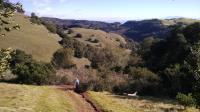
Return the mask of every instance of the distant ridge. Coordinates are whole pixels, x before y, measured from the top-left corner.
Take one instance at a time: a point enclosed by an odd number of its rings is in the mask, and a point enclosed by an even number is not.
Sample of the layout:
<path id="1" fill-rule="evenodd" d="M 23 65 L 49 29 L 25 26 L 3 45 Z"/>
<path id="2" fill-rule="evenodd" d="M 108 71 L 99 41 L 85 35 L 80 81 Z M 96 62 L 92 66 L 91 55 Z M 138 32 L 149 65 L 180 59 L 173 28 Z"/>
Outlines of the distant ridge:
<path id="1" fill-rule="evenodd" d="M 157 19 L 139 20 L 131 20 L 126 22 L 122 24 L 119 22 L 110 23 L 98 21 L 80 20 L 72 20 L 53 18 L 46 17 L 42 17 L 41 19 L 46 22 L 50 22 L 55 24 L 59 26 L 65 28 L 63 29 L 78 27 L 82 28 L 99 29 L 108 32 L 113 32 L 121 35 L 130 39 L 132 39 L 136 41 L 142 41 L 144 38 L 152 36 L 160 38 L 162 38 L 166 37 L 167 34 L 169 34 L 170 30 L 169 26 L 178 24 L 187 25 L 191 24 L 195 22 L 200 22 L 200 20 L 195 19 L 183 18 L 165 19 Z"/>

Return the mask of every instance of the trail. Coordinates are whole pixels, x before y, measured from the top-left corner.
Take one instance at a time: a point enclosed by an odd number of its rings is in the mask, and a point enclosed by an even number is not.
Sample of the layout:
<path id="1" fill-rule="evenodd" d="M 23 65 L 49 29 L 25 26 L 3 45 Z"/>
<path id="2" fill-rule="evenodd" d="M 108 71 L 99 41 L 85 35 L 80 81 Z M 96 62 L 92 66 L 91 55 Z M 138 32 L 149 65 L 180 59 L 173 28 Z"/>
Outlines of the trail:
<path id="1" fill-rule="evenodd" d="M 87 97 L 86 93 L 80 94 L 78 94 L 73 91 L 73 87 L 69 85 L 60 85 L 62 86 L 58 86 L 57 88 L 65 91 L 66 93 L 70 98 L 75 107 L 77 111 L 78 112 L 102 112 L 98 109 L 97 108 L 90 100 L 89 97 Z"/>

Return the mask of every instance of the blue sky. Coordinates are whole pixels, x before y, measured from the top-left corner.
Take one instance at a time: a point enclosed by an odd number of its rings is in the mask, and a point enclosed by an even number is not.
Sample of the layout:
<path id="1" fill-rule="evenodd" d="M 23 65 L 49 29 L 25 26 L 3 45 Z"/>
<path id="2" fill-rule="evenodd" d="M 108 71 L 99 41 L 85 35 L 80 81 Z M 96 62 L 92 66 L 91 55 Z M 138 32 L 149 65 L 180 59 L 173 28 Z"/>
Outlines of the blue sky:
<path id="1" fill-rule="evenodd" d="M 18 1 L 22 3 L 25 10 L 27 14 L 31 14 L 29 13 L 34 12 L 40 16 L 47 16 L 60 18 L 67 19 L 86 19 L 91 20 L 112 21 L 135 20 L 147 19 L 156 18 L 162 18 L 179 17 L 196 18 L 200 19 L 200 0 L 9 0 L 12 2 L 16 2 Z"/>

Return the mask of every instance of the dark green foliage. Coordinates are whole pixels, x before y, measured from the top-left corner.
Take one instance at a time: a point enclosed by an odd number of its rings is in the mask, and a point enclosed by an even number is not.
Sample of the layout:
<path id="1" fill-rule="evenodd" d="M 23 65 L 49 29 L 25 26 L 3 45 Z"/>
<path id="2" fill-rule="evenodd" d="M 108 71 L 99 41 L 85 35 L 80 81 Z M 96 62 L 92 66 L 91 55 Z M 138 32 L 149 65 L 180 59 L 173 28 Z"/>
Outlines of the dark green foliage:
<path id="1" fill-rule="evenodd" d="M 55 73 L 54 69 L 52 65 L 47 63 L 38 62 L 32 59 L 33 58 L 29 55 L 25 54 L 25 52 L 18 50 L 16 50 L 16 52 L 12 54 L 12 59 L 10 63 L 12 64 L 10 66 L 13 73 L 13 74 L 17 75 L 17 79 L 15 80 L 19 83 L 28 84 L 34 84 L 39 85 L 46 84 L 50 84 L 54 82 L 55 74 Z"/>
<path id="2" fill-rule="evenodd" d="M 69 29 L 68 32 L 68 34 L 71 34 L 75 32 L 71 29 Z"/>
<path id="3" fill-rule="evenodd" d="M 47 22 L 43 22 L 43 24 L 49 31 L 49 32 L 53 33 L 57 33 L 57 28 L 55 24 Z"/>
<path id="4" fill-rule="evenodd" d="M 146 68 L 136 67 L 130 67 L 129 70 L 129 74 L 131 78 L 131 81 L 129 89 L 131 89 L 128 91 L 133 91 L 133 90 L 141 92 L 141 94 L 154 95 L 156 95 L 156 90 L 158 86 L 160 79 L 158 76 Z"/>
<path id="5" fill-rule="evenodd" d="M 188 107 L 196 106 L 196 100 L 197 99 L 193 98 L 192 94 L 184 95 L 186 94 L 178 93 L 176 97 L 176 98 L 180 104 L 184 105 L 185 106 L 190 106 Z"/>
<path id="6" fill-rule="evenodd" d="M 70 68 L 74 66 L 75 66 L 72 61 L 72 57 L 74 53 L 74 51 L 72 49 L 68 48 L 62 48 L 64 49 L 60 49 L 55 53 L 54 53 L 52 61 L 53 65 L 58 68 Z"/>
<path id="7" fill-rule="evenodd" d="M 74 56 L 80 58 L 84 57 L 86 49 L 84 44 L 74 39 L 69 37 L 65 37 L 65 39 L 64 37 L 60 43 L 63 45 L 64 48 L 70 48 L 74 50 Z"/>
<path id="8" fill-rule="evenodd" d="M 194 24 L 184 27 L 186 26 L 174 26 L 170 36 L 165 40 L 160 41 L 155 43 L 154 44 L 149 46 L 147 50 L 143 50 L 142 56 L 145 61 L 145 65 L 150 69 L 159 75 L 162 80 L 161 80 L 160 84 L 162 87 L 161 93 L 167 94 L 167 95 L 171 96 L 175 96 L 178 92 L 185 93 L 192 93 L 194 98 L 197 100 L 197 103 L 200 103 L 200 93 L 200 77 L 199 67 L 200 65 L 200 52 L 199 54 L 200 48 L 200 23 L 194 23 Z M 144 44 L 147 45 L 149 44 Z"/>
<path id="9" fill-rule="evenodd" d="M 82 34 L 78 33 L 79 34 L 76 34 L 75 38 L 82 38 Z"/>

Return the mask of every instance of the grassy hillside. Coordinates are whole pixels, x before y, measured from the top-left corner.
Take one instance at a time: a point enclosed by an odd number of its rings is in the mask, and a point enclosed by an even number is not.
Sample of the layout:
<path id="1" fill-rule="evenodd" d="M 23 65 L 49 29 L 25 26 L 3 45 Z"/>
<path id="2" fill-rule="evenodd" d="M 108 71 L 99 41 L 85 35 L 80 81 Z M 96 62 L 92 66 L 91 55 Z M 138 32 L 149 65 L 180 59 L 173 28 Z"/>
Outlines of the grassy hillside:
<path id="1" fill-rule="evenodd" d="M 13 18 L 14 22 L 19 24 L 21 28 L 18 32 L 18 30 L 13 30 L 10 32 L 5 32 L 6 36 L 4 37 L 0 37 L 0 48 L 6 48 L 11 47 L 11 48 L 24 50 L 26 53 L 31 54 L 32 54 L 34 58 L 40 61 L 50 62 L 52 55 L 60 46 L 57 41 L 61 38 L 57 35 L 49 33 L 49 31 L 42 25 L 38 25 L 32 24 L 29 20 L 29 18 L 21 14 L 18 13 L 17 12 Z"/>
<path id="2" fill-rule="evenodd" d="M 177 112 L 178 110 L 182 112 L 183 107 L 179 105 L 177 105 L 174 101 L 161 99 L 149 98 L 143 98 L 141 97 L 137 98 L 133 98 L 125 96 L 113 95 L 111 93 L 105 92 L 89 92 L 89 95 L 92 99 L 95 102 L 104 110 L 102 111 L 109 112 L 166 112 L 164 111 L 169 112 L 173 111 Z M 196 112 L 195 110 L 194 112 Z"/>
<path id="3" fill-rule="evenodd" d="M 161 20 L 161 23 L 164 25 L 168 26 L 178 24 L 184 24 L 188 25 L 196 22 L 200 22 L 200 20 L 193 19 L 185 18 L 179 18 L 175 19 L 167 19 Z"/>
<path id="4" fill-rule="evenodd" d="M 102 47 L 119 47 L 120 43 L 126 43 L 124 38 L 121 36 L 117 34 L 111 33 L 107 33 L 101 30 L 88 29 L 84 28 L 73 28 L 70 30 L 74 31 L 70 34 L 68 35 L 71 37 L 75 37 L 78 33 L 82 35 L 82 38 L 75 38 L 78 40 L 86 44 L 95 45 L 93 46 Z M 94 43 L 90 41 L 89 40 L 89 39 L 94 40 L 96 39 L 100 41 L 98 43 Z M 68 32 L 67 30 L 66 33 Z"/>
<path id="5" fill-rule="evenodd" d="M 0 83 L 0 112 L 74 112 L 75 110 L 72 105 L 70 101 L 71 100 L 66 93 L 60 90 L 56 89 L 52 87 L 42 86 L 36 86 L 18 85 L 10 84 Z"/>

